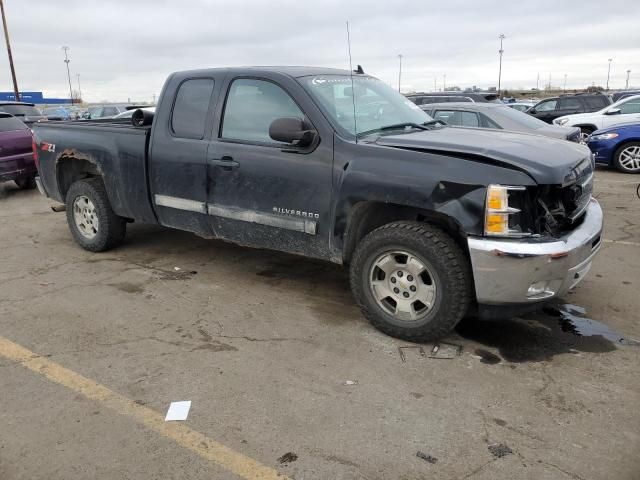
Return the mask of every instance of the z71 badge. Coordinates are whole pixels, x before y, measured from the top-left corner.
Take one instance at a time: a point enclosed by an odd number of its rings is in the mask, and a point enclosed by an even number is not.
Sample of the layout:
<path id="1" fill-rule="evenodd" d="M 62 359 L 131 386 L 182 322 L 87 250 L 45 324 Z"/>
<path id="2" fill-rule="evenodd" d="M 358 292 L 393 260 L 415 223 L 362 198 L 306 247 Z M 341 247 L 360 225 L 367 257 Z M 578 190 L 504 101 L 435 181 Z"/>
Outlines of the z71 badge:
<path id="1" fill-rule="evenodd" d="M 42 142 L 41 145 L 41 149 L 42 151 L 55 152 L 55 144 L 44 142 Z"/>
<path id="2" fill-rule="evenodd" d="M 283 215 L 299 216 L 300 217 L 312 219 L 319 219 L 319 214 L 315 213 L 297 210 L 277 207 L 273 207 L 273 212 Z"/>

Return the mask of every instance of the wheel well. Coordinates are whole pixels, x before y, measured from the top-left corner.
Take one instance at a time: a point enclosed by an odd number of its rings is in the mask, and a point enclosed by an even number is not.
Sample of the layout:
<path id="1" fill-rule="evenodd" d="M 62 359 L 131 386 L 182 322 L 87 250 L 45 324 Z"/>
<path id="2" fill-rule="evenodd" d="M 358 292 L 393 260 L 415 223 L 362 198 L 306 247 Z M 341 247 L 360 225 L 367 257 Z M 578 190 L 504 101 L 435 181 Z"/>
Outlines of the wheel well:
<path id="1" fill-rule="evenodd" d="M 372 231 L 381 226 L 396 221 L 409 220 L 422 221 L 439 227 L 453 238 L 466 253 L 468 249 L 465 234 L 459 224 L 452 218 L 444 214 L 432 211 L 392 204 L 365 201 L 357 203 L 351 210 L 343 247 L 343 263 L 348 264 L 359 241 Z"/>
<path id="2" fill-rule="evenodd" d="M 81 159 L 66 157 L 61 157 L 58 161 L 56 171 L 58 188 L 62 198 L 64 199 L 71 185 L 80 179 L 102 175 L 95 163 L 85 159 Z"/>

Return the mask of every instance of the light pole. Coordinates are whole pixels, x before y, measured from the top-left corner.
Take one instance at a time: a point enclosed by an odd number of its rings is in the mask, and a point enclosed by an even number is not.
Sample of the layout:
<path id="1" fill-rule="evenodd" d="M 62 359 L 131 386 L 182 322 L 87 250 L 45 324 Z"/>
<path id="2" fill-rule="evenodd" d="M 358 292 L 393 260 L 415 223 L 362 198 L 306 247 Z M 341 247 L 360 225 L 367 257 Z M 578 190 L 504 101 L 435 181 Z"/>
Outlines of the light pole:
<path id="1" fill-rule="evenodd" d="M 539 82 L 540 76 L 539 71 L 537 75 L 536 86 L 536 90 L 539 90 Z"/>
<path id="2" fill-rule="evenodd" d="M 566 93 L 566 86 L 567 78 L 567 74 L 564 74 L 564 78 L 563 93 Z"/>
<path id="3" fill-rule="evenodd" d="M 72 106 L 73 104 L 73 99 L 71 83 L 70 76 L 69 64 L 70 60 L 69 61 L 67 53 L 70 48 L 67 46 L 63 46 L 62 49 L 64 52 L 65 56 L 65 60 L 68 76 L 69 89 L 70 93 L 70 99 Z"/>
<path id="4" fill-rule="evenodd" d="M 625 90 L 628 90 L 629 88 L 629 81 L 631 70 L 627 70 L 626 72 L 627 74 L 625 88 Z"/>
<path id="5" fill-rule="evenodd" d="M 78 73 L 77 75 L 76 73 L 78 86 L 79 92 L 79 99 L 82 100 L 82 96 L 80 80 L 80 74 Z"/>
<path id="6" fill-rule="evenodd" d="M 446 74 L 443 74 L 443 91 L 446 91 Z"/>
<path id="7" fill-rule="evenodd" d="M 17 83 L 13 61 L 9 38 L 8 30 L 5 15 L 4 5 L 3 0 L 0 0 L 0 9 L 1 11 L 3 24 L 6 43 L 10 67 L 13 83 L 14 89 L 14 93 L 16 101 L 20 101 L 20 96 L 18 88 Z"/>
<path id="8" fill-rule="evenodd" d="M 609 85 L 611 66 L 612 58 L 609 58 L 608 61 L 608 70 L 606 86 L 606 90 L 609 91 Z"/>
<path id="9" fill-rule="evenodd" d="M 499 69 L 498 90 L 498 97 L 500 97 L 501 85 L 501 77 L 502 63 L 503 51 L 504 53 L 503 46 L 503 41 L 505 37 L 505 35 L 504 34 L 500 34 L 498 38 L 500 39 L 499 60 Z"/>
<path id="10" fill-rule="evenodd" d="M 402 65 L 402 59 L 403 55 L 402 54 L 398 54 L 399 64 L 399 69 L 398 92 L 402 91 L 401 90 L 401 83 Z"/>

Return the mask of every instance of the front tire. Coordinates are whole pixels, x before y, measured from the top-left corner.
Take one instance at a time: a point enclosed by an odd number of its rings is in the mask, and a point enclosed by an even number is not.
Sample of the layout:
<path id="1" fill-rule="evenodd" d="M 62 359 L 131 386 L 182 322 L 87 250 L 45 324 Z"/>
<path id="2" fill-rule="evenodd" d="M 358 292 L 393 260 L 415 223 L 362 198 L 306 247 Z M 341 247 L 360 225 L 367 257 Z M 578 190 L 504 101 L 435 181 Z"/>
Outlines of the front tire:
<path id="1" fill-rule="evenodd" d="M 68 224 L 75 241 L 83 248 L 89 251 L 98 252 L 110 249 L 118 245 L 123 241 L 126 231 L 126 220 L 113 213 L 102 178 L 89 178 L 77 181 L 71 185 L 66 196 L 66 211 Z"/>
<path id="2" fill-rule="evenodd" d="M 441 230 L 431 225 L 418 222 L 404 221 L 385 225 L 371 232 L 358 244 L 351 263 L 350 274 L 351 288 L 356 301 L 365 316 L 374 327 L 391 336 L 414 342 L 436 340 L 447 335 L 463 317 L 467 311 L 471 300 L 472 278 L 467 256 L 451 237 Z"/>
<path id="3" fill-rule="evenodd" d="M 640 142 L 630 142 L 625 144 L 624 144 L 617 149 L 614 155 L 614 165 L 616 169 L 624 173 L 629 173 L 636 174 L 640 173 Z"/>

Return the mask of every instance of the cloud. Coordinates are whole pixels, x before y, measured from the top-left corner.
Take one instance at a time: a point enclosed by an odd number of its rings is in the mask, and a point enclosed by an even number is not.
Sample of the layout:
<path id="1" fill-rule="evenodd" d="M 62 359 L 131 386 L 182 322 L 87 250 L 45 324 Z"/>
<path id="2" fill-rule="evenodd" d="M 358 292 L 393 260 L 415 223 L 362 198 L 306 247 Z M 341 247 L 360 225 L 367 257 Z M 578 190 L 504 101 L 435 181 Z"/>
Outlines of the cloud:
<path id="1" fill-rule="evenodd" d="M 541 87 L 551 76 L 553 85 L 561 85 L 566 73 L 568 88 L 606 83 L 607 58 L 614 58 L 610 86 L 623 88 L 628 68 L 640 78 L 640 30 L 636 27 L 640 4 L 611 0 L 604 9 L 599 1 L 562 1 L 514 2 L 486 0 L 482 2 L 383 1 L 377 0 L 343 2 L 334 0 L 313 2 L 244 0 L 232 2 L 210 1 L 92 0 L 4 0 L 20 90 L 42 90 L 49 96 L 68 96 L 68 85 L 62 45 L 69 45 L 73 88 L 77 88 L 76 74 L 80 73 L 84 98 L 91 101 L 149 100 L 160 92 L 165 77 L 172 71 L 194 68 L 247 65 L 309 65 L 344 67 L 348 65 L 345 22 L 350 21 L 354 65 L 361 63 L 368 72 L 398 87 L 398 54 L 403 54 L 403 90 L 432 90 L 435 78 L 440 89 L 445 74 L 449 85 L 492 87 L 497 84 L 499 33 L 506 34 L 502 84 L 507 88 L 535 86 L 538 73 Z M 11 90 L 11 80 L 6 55 L 0 52 L 0 89 Z"/>

